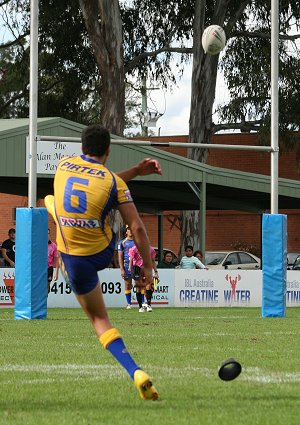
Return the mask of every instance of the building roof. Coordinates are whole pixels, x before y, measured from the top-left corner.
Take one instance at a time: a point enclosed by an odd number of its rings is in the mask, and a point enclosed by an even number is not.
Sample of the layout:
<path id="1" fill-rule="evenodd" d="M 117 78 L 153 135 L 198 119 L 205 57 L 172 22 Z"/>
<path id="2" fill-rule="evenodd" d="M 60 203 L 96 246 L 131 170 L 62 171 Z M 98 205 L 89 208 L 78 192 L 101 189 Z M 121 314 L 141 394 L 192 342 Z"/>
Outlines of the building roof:
<path id="1" fill-rule="evenodd" d="M 114 171 L 125 169 L 146 157 L 156 158 L 160 161 L 163 172 L 162 176 L 153 175 L 137 178 L 128 184 L 139 210 L 145 212 L 160 212 L 166 210 L 180 210 L 199 209 L 201 198 L 205 192 L 206 209 L 231 209 L 249 211 L 264 211 L 270 208 L 270 177 L 263 175 L 244 172 L 206 165 L 156 148 L 133 145 L 120 145 L 112 144 L 108 167 Z M 29 119 L 0 119 L 0 167 L 1 171 L 0 192 L 16 194 L 26 196 L 28 192 L 28 176 L 26 172 L 26 138 L 29 132 Z M 57 117 L 38 119 L 38 134 L 46 136 L 79 137 L 84 125 Z M 299 209 L 300 185 L 299 181 L 279 178 L 278 194 L 279 209 Z M 38 197 L 43 197 L 47 194 L 52 192 L 53 182 L 53 175 L 39 174 L 37 180 L 37 189 Z M 230 151 L 226 151 L 225 155 L 230 155 Z"/>

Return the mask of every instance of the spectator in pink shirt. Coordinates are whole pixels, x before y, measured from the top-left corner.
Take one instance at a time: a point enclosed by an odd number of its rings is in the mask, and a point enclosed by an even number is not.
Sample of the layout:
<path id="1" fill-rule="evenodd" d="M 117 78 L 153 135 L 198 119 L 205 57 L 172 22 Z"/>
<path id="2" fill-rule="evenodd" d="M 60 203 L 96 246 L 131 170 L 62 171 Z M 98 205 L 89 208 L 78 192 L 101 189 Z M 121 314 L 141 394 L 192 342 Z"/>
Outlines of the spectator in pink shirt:
<path id="1" fill-rule="evenodd" d="M 48 228 L 48 293 L 50 290 L 50 284 L 53 278 L 54 267 L 56 270 L 54 280 L 56 281 L 58 278 L 58 269 L 59 271 L 58 262 L 58 253 L 56 244 L 50 240 L 50 231 Z"/>
<path id="2" fill-rule="evenodd" d="M 146 309 L 143 307 L 141 290 L 143 286 L 142 282 L 144 278 L 143 267 L 143 260 L 136 246 L 133 246 L 129 251 L 130 261 L 129 265 L 129 269 L 135 281 L 137 301 L 139 305 L 139 312 L 145 312 L 143 311 L 151 312 L 152 310 L 151 303 L 153 291 L 152 290 L 151 284 L 146 285 L 146 296 L 147 304 Z M 154 248 L 150 245 L 150 252 L 152 260 L 152 264 L 154 272 L 154 277 L 158 278 L 158 273 L 156 265 L 155 260 L 156 253 Z"/>

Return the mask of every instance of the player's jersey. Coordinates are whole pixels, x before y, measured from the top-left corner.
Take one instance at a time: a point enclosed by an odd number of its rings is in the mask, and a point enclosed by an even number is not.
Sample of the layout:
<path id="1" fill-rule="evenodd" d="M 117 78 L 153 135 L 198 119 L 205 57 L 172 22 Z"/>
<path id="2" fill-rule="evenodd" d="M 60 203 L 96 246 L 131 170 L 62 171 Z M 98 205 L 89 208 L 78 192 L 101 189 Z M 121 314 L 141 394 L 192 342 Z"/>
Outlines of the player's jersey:
<path id="1" fill-rule="evenodd" d="M 110 243 L 114 235 L 108 223 L 108 214 L 112 208 L 115 208 L 121 204 L 132 202 L 131 194 L 125 182 L 115 174 L 110 171 L 102 164 L 91 158 L 81 155 L 81 156 L 66 158 L 59 163 L 55 176 L 54 183 L 54 193 L 55 211 L 57 223 L 57 246 L 59 251 L 73 255 L 83 256 L 95 254 L 105 249 Z"/>
<path id="2" fill-rule="evenodd" d="M 140 254 L 136 246 L 134 245 L 129 251 L 129 256 L 132 257 L 134 267 L 135 266 L 142 267 L 143 265 L 143 259 Z M 150 254 L 152 259 L 154 260 L 156 256 L 156 254 L 155 250 L 151 245 L 150 247 Z"/>
<path id="3" fill-rule="evenodd" d="M 48 241 L 48 267 L 54 267 L 55 265 L 56 258 L 58 257 L 57 246 L 54 242 L 50 241 Z"/>
<path id="4" fill-rule="evenodd" d="M 123 252 L 123 260 L 124 266 L 128 266 L 130 260 L 129 251 L 134 245 L 135 247 L 135 243 L 133 239 L 128 239 L 126 238 L 118 242 L 118 252 Z"/>

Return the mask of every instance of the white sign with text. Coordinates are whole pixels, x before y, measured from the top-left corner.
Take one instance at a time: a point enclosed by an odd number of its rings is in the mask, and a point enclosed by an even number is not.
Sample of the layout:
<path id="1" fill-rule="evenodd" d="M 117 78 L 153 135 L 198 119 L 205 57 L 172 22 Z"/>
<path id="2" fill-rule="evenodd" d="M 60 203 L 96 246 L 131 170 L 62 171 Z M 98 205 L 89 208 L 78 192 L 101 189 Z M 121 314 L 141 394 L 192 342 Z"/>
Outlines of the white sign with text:
<path id="1" fill-rule="evenodd" d="M 261 281 L 262 275 L 262 271 L 253 271 L 231 270 L 226 271 L 194 270 L 178 270 L 175 276 L 175 307 L 259 307 L 262 303 L 262 285 Z"/>
<path id="2" fill-rule="evenodd" d="M 120 269 L 106 269 L 98 272 L 105 303 L 107 307 L 126 307 L 126 300 L 124 292 L 124 282 L 120 274 Z M 159 275 L 160 281 L 156 289 L 153 294 L 152 301 L 153 307 L 174 307 L 174 270 L 161 270 Z M 51 282 L 47 303 L 48 307 L 80 307 L 76 299 L 60 272 L 58 282 Z M 132 290 L 132 306 L 137 308 L 135 289 Z"/>
<path id="3" fill-rule="evenodd" d="M 232 270 L 228 271 L 192 270 L 174 270 L 160 269 L 159 273 L 160 281 L 153 295 L 153 307 L 262 307 L 262 270 L 250 271 Z M 124 283 L 119 269 L 105 269 L 98 274 L 107 307 L 126 307 L 126 302 L 124 291 Z M 79 307 L 77 300 L 60 273 L 58 281 L 51 284 L 47 302 L 48 307 Z M 13 307 L 15 296 L 14 289 L 15 269 L 9 268 L 0 268 L 0 307 Z M 286 307 L 300 307 L 300 271 L 287 271 L 286 302 Z M 135 292 L 133 289 L 132 294 L 132 305 L 137 308 Z"/>
<path id="4" fill-rule="evenodd" d="M 41 141 L 37 140 L 37 174 L 55 174 L 59 161 L 65 157 L 72 157 L 77 156 L 82 154 L 81 147 L 81 143 L 56 141 L 55 142 L 49 141 Z M 26 144 L 26 173 L 29 173 L 29 141 L 27 137 Z"/>

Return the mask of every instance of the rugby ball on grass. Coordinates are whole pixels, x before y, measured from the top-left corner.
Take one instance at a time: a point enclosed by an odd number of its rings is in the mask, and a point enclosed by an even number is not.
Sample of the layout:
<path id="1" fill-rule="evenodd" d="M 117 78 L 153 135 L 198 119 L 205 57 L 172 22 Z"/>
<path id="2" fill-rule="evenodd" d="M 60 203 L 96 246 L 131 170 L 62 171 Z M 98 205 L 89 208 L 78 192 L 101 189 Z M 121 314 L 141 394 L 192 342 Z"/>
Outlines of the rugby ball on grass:
<path id="1" fill-rule="evenodd" d="M 226 41 L 226 37 L 225 32 L 221 26 L 217 25 L 211 25 L 204 30 L 202 37 L 202 45 L 205 52 L 211 55 L 215 55 L 219 53 L 225 47 Z"/>

